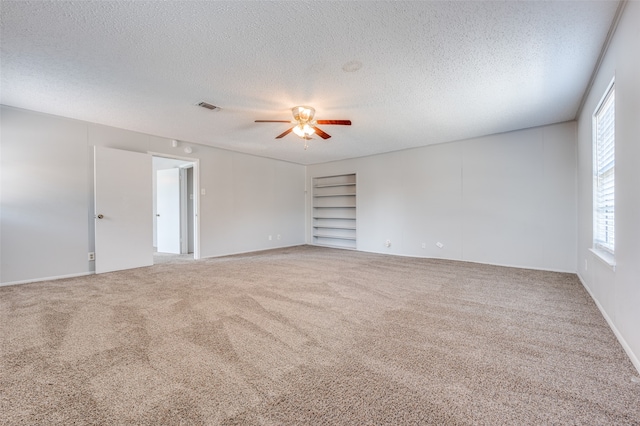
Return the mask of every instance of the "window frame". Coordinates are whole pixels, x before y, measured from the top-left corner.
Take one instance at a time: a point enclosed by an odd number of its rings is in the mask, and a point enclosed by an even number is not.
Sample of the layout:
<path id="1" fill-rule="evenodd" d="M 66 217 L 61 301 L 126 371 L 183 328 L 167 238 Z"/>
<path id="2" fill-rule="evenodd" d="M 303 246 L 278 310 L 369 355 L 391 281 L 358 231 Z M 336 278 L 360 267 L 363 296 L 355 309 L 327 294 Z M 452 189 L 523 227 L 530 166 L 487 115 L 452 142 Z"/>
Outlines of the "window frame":
<path id="1" fill-rule="evenodd" d="M 594 111 L 592 120 L 593 132 L 592 136 L 593 170 L 593 251 L 610 265 L 615 265 L 615 185 L 615 79 L 614 77 L 607 87 L 600 101 Z M 612 126 L 606 134 L 600 133 L 601 122 L 606 120 L 608 114 L 612 114 L 609 125 Z"/>

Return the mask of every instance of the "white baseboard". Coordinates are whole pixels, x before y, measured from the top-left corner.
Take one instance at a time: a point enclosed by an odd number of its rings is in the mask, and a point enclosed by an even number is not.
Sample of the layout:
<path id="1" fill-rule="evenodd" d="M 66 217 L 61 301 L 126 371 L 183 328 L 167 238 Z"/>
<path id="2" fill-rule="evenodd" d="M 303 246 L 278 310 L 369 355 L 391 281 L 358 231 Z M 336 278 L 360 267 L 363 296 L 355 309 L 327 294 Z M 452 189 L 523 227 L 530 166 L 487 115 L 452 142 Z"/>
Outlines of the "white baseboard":
<path id="1" fill-rule="evenodd" d="M 640 360 L 633 351 L 617 328 L 607 313 L 588 287 L 579 272 L 577 275 L 580 281 L 598 308 L 616 337 L 619 342 L 622 346 L 634 366 L 640 375 Z"/>
<path id="2" fill-rule="evenodd" d="M 78 277 L 81 276 L 93 275 L 95 274 L 94 270 L 89 272 L 87 272 L 72 274 L 39 278 L 38 278 L 8 282 L 0 283 L 0 286 L 5 286 L 23 284 L 61 279 Z"/>
<path id="3" fill-rule="evenodd" d="M 533 266 L 521 265 L 506 264 L 486 262 L 453 258 L 442 257 L 426 256 L 411 255 L 399 253 L 392 253 L 386 252 L 357 249 L 357 251 L 368 253 L 404 257 L 423 259 L 446 260 L 451 261 L 471 263 L 483 265 L 499 266 L 500 267 L 521 269 L 534 270 L 553 272 L 575 274 L 576 270 L 569 270 L 549 268 Z"/>
<path id="4" fill-rule="evenodd" d="M 299 244 L 294 244 L 274 247 L 264 248 L 253 250 L 235 252 L 213 255 L 205 256 L 201 256 L 198 260 L 205 259 L 210 259 L 224 257 L 244 254 L 257 253 L 268 251 L 282 249 L 306 245 L 308 244 L 302 243 L 297 243 Z"/>

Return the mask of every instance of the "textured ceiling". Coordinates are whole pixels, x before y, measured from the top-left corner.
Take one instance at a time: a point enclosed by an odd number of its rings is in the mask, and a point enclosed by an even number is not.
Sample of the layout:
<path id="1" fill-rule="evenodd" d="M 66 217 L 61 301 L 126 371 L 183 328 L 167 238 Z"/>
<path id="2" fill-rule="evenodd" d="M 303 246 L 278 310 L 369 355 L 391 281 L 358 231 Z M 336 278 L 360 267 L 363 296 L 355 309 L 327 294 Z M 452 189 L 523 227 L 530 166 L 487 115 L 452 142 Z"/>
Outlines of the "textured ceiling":
<path id="1" fill-rule="evenodd" d="M 615 1 L 304 2 L 229 2 L 1 1 L 1 103 L 180 140 L 306 164 L 356 157 L 565 121 L 574 118 L 619 3 Z M 334 137 L 325 141 L 316 137 L 305 152 L 302 140 L 292 134 L 278 141 L 273 138 L 288 128 L 286 123 L 254 123 L 254 119 L 291 119 L 290 107 L 301 104 L 315 106 L 318 119 L 351 119 L 353 126 L 319 126 Z M 195 105 L 203 100 L 223 108 L 211 112 Z"/>

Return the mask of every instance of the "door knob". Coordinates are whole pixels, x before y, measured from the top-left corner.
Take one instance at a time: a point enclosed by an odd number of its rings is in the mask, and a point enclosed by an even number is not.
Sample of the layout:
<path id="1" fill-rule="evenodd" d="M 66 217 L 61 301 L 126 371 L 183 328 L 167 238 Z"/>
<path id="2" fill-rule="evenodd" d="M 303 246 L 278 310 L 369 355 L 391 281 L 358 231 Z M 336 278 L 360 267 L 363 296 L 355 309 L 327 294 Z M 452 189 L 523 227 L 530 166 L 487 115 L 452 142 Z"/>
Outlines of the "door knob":
<path id="1" fill-rule="evenodd" d="M 156 214 L 157 217 L 160 217 L 160 214 Z"/>
<path id="2" fill-rule="evenodd" d="M 97 217 L 98 219 L 102 219 L 105 217 L 101 214 L 98 214 Z"/>

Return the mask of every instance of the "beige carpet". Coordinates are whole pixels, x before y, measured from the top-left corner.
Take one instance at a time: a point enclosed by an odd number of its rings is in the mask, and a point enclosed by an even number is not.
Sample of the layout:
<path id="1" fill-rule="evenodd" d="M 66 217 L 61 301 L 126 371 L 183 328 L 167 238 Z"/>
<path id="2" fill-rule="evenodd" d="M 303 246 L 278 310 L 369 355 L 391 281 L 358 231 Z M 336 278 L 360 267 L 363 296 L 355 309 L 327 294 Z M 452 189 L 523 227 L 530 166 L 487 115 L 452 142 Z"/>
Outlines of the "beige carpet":
<path id="1" fill-rule="evenodd" d="M 167 262 L 146 268 L 108 274 L 0 288 L 0 423 L 5 424 L 56 424 L 269 425 L 344 424 L 354 425 L 465 424 L 640 424 L 640 386 L 638 374 L 575 275 L 506 268 L 459 262 L 397 257 L 304 246 L 245 255 L 198 261 Z"/>

